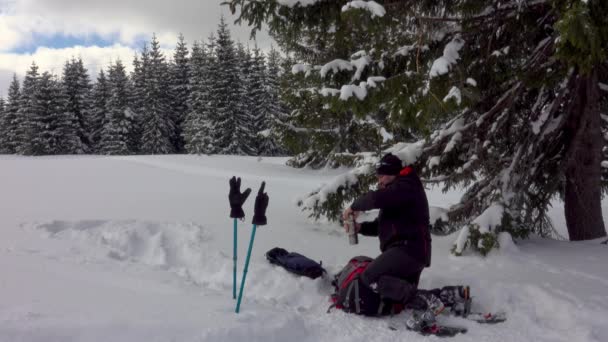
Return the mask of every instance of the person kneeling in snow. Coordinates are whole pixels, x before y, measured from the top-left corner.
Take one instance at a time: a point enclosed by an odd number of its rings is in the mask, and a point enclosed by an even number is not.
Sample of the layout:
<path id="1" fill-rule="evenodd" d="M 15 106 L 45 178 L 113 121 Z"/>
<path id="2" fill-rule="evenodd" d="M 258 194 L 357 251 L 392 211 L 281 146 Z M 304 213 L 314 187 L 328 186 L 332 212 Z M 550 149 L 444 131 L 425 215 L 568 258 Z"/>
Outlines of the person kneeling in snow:
<path id="1" fill-rule="evenodd" d="M 369 264 L 360 276 L 360 282 L 379 294 L 382 298 L 408 306 L 420 311 L 421 315 L 413 315 L 407 323 L 409 328 L 418 330 L 424 325 L 433 322 L 436 315 L 443 311 L 445 306 L 454 305 L 459 299 L 468 299 L 468 287 L 452 286 L 429 291 L 417 290 L 418 282 L 423 269 L 430 266 L 431 252 L 431 239 L 428 201 L 421 181 L 411 166 L 403 167 L 402 162 L 397 156 L 389 153 L 383 157 L 375 167 L 378 181 L 378 190 L 369 192 L 357 199 L 342 213 L 345 222 L 352 217 L 356 219 L 360 212 L 375 209 L 380 209 L 378 217 L 375 221 L 355 225 L 358 232 L 363 235 L 379 237 L 381 254 Z"/>

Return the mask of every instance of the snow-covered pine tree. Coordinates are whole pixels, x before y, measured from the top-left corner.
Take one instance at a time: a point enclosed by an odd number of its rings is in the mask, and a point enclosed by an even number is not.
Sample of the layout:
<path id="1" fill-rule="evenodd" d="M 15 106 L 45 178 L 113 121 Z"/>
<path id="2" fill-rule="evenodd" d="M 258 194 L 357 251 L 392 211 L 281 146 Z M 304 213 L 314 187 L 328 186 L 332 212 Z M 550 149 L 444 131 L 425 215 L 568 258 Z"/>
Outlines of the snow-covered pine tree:
<path id="1" fill-rule="evenodd" d="M 182 34 L 180 33 L 173 57 L 173 61 L 170 65 L 170 86 L 171 108 L 173 115 L 173 124 L 175 129 L 174 140 L 173 138 L 174 150 L 178 153 L 184 153 L 184 141 L 182 133 L 184 122 L 188 109 L 187 104 L 190 92 L 189 85 L 190 73 L 189 52 L 186 43 Z"/>
<path id="2" fill-rule="evenodd" d="M 76 116 L 66 110 L 66 98 L 64 90 L 61 84 L 57 81 L 56 77 L 45 71 L 40 77 L 35 91 L 33 95 L 33 109 L 30 113 L 31 117 L 31 155 L 49 155 L 71 153 L 74 146 L 80 146 L 80 141 L 76 130 L 77 124 Z"/>
<path id="3" fill-rule="evenodd" d="M 101 69 L 97 77 L 97 79 L 92 91 L 92 101 L 93 105 L 91 118 L 90 121 L 90 134 L 91 150 L 100 153 L 100 144 L 104 126 L 105 126 L 108 121 L 107 109 L 107 105 L 110 95 L 110 91 L 104 70 Z"/>
<path id="4" fill-rule="evenodd" d="M 17 135 L 18 146 L 16 148 L 16 153 L 24 155 L 33 155 L 34 153 L 33 140 L 36 134 L 34 123 L 34 118 L 38 116 L 36 112 L 38 109 L 35 100 L 35 92 L 36 94 L 39 79 L 38 66 L 33 62 L 26 74 L 22 86 L 21 95 L 19 99 L 18 126 L 16 131 Z"/>
<path id="5" fill-rule="evenodd" d="M 109 97 L 106 103 L 106 121 L 103 128 L 99 148 L 99 152 L 103 154 L 112 155 L 125 155 L 133 153 L 129 146 L 133 128 L 134 113 L 129 106 L 130 99 L 129 92 L 130 87 L 129 82 L 124 66 L 119 59 L 115 64 L 110 66 L 108 74 L 108 89 Z"/>
<path id="6" fill-rule="evenodd" d="M 6 121 L 5 116 L 6 118 L 6 113 L 5 102 L 4 98 L 0 97 L 0 154 L 8 154 L 6 129 L 7 129 Z"/>
<path id="7" fill-rule="evenodd" d="M 149 70 L 143 72 L 147 75 L 145 82 L 145 90 L 143 106 L 144 110 L 141 143 L 141 148 L 140 152 L 146 154 L 167 154 L 175 152 L 172 142 L 174 139 L 175 130 L 173 125 L 169 89 L 169 73 L 168 66 L 160 49 L 160 44 L 154 34 L 150 46 L 150 59 Z"/>
<path id="8" fill-rule="evenodd" d="M 262 140 L 259 144 L 259 154 L 270 156 L 284 155 L 285 151 L 281 144 L 281 138 L 278 121 L 283 119 L 285 114 L 280 95 L 280 83 L 279 83 L 281 59 L 280 53 L 272 46 L 267 58 L 267 68 L 265 68 L 264 83 L 264 88 L 266 93 L 264 109 L 265 114 L 262 120 L 263 123 L 261 128 L 258 132 L 258 138 Z M 254 56 L 261 55 L 260 51 L 256 48 L 254 51 Z M 261 58 L 261 62 L 264 63 L 264 58 Z"/>
<path id="9" fill-rule="evenodd" d="M 142 132 L 144 120 L 145 106 L 144 108 L 146 90 L 146 86 L 150 62 L 150 54 L 146 42 L 142 48 L 141 61 L 136 53 L 133 60 L 133 71 L 131 74 L 130 91 L 129 106 L 131 107 L 134 113 L 132 132 L 129 138 L 129 144 L 130 148 L 133 153 L 139 153 L 142 136 Z"/>
<path id="10" fill-rule="evenodd" d="M 368 41 L 374 39 L 374 34 L 357 25 L 352 25 L 351 18 L 340 17 L 342 1 L 320 2 L 307 7 L 300 4 L 291 7 L 270 1 L 247 3 L 240 1 L 228 1 L 235 6 L 240 5 L 242 18 L 253 19 L 255 24 L 262 22 L 268 14 L 271 33 L 283 50 L 294 56 L 299 65 L 291 70 L 300 77 L 293 77 L 291 86 L 292 94 L 285 98 L 293 109 L 282 129 L 292 149 L 302 151 L 290 161 L 291 165 L 299 167 L 308 166 L 318 168 L 328 166 L 352 165 L 359 158 L 355 153 L 362 151 L 378 150 L 385 145 L 381 133 L 388 129 L 381 125 L 382 113 L 377 106 L 373 107 L 356 105 L 362 97 L 374 97 L 371 90 L 381 83 L 382 78 L 373 78 L 379 74 L 377 63 L 373 59 L 381 53 L 370 51 Z M 313 28 L 312 21 L 319 25 Z"/>
<path id="11" fill-rule="evenodd" d="M 190 82 L 190 93 L 188 99 L 188 112 L 184 124 L 183 132 L 185 143 L 185 148 L 187 153 L 196 154 L 210 154 L 214 152 L 216 147 L 213 140 L 213 119 L 215 99 L 211 98 L 211 90 L 215 85 L 215 74 L 213 64 L 214 62 L 212 54 L 214 37 L 210 37 L 209 41 L 211 45 L 208 51 L 205 47 L 204 43 L 194 42 L 191 57 L 189 62 L 191 71 Z"/>
<path id="12" fill-rule="evenodd" d="M 386 110 L 389 124 L 405 133 L 397 136 L 401 141 L 411 132 L 415 140 L 419 135 L 412 128 L 436 130 L 426 139 L 406 146 L 397 144 L 391 149 L 409 164 L 416 164 L 428 181 L 439 182 L 447 189 L 463 185 L 467 190 L 460 203 L 448 209 L 449 225 L 455 229 L 463 227 L 453 250 L 460 254 L 467 245 L 485 254 L 496 245 L 498 233 L 505 232 L 522 237 L 532 232 L 548 235 L 552 232 L 546 214 L 552 199 L 561 193 L 564 197 L 570 240 L 596 238 L 606 235 L 600 205 L 602 146 L 600 112 L 606 110 L 599 96 L 600 84 L 607 84 L 606 59 L 608 5 L 603 1 L 519 1 L 500 3 L 489 1 L 434 2 L 426 1 L 415 2 L 381 1 L 375 2 L 321 1 L 295 6 L 273 1 L 250 2 L 235 0 L 229 2 L 233 11 L 238 7 L 242 17 L 260 26 L 265 20 L 281 46 L 302 56 L 316 56 L 327 50 L 322 47 L 339 44 L 343 51 L 323 58 L 327 60 L 353 53 L 348 64 L 337 60 L 321 66 L 320 72 L 330 69 L 351 69 L 356 75 L 361 68 L 384 77 L 382 91 L 347 104 L 350 108 Z M 322 199 L 315 193 L 305 202 L 314 212 L 336 218 L 344 205 L 368 186 L 350 180 Z M 355 88 L 343 79 L 339 94 L 346 90 L 364 93 L 362 87 L 381 79 L 369 79 Z M 372 174 L 371 168 L 366 166 L 353 171 L 350 179 Z M 297 67 L 314 75 L 316 65 Z M 362 33 L 354 40 L 353 32 Z M 360 60 L 367 55 L 372 61 Z"/>
<path id="13" fill-rule="evenodd" d="M 253 149 L 248 143 L 252 134 L 249 128 L 248 118 L 243 113 L 241 102 L 243 85 L 240 73 L 238 56 L 224 17 L 222 17 L 217 32 L 218 36 L 215 42 L 215 85 L 211 91 L 214 102 L 215 115 L 212 121 L 214 129 L 214 142 L 218 147 L 217 153 L 222 154 L 253 155 Z"/>
<path id="14" fill-rule="evenodd" d="M 259 102 L 260 98 L 256 99 L 256 92 L 254 82 L 254 63 L 252 54 L 250 49 L 239 42 L 236 45 L 236 52 L 238 68 L 238 72 L 240 81 L 239 96 L 235 98 L 237 109 L 235 117 L 236 122 L 237 134 L 240 146 L 244 146 L 243 153 L 249 155 L 257 155 L 257 140 L 255 134 L 258 122 L 258 113 L 261 108 Z"/>
<path id="15" fill-rule="evenodd" d="M 79 138 L 80 143 L 68 146 L 64 146 L 65 150 L 63 152 L 67 154 L 80 154 L 89 151 L 90 139 L 89 134 L 90 128 L 89 128 L 92 109 L 90 97 L 91 86 L 88 74 L 83 64 L 82 59 L 72 59 L 65 62 L 61 84 L 65 101 L 65 114 L 66 118 L 74 116 L 75 120 L 72 127 L 66 126 L 65 129 L 75 131 L 68 134 L 71 135 L 76 134 Z"/>
<path id="16" fill-rule="evenodd" d="M 262 144 L 268 131 L 267 113 L 268 103 L 268 93 L 266 87 L 266 67 L 263 55 L 256 45 L 252 52 L 248 50 L 249 60 L 248 86 L 249 104 L 251 120 L 251 128 L 253 136 L 253 144 L 256 155 L 265 155 L 262 152 Z"/>
<path id="17" fill-rule="evenodd" d="M 12 154 L 17 153 L 17 148 L 20 144 L 18 139 L 19 117 L 20 85 L 15 73 L 14 75 L 8 91 L 8 97 L 5 106 L 5 113 L 2 125 L 3 127 L 3 137 L 4 153 Z"/>

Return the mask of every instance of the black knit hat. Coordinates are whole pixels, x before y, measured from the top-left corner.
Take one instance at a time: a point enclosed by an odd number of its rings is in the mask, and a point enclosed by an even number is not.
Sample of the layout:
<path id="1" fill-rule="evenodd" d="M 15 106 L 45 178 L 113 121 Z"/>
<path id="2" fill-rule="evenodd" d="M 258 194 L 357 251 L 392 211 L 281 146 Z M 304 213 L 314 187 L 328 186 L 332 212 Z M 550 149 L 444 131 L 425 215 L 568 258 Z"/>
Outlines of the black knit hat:
<path id="1" fill-rule="evenodd" d="M 394 176 L 398 175 L 402 169 L 402 163 L 400 159 L 396 156 L 390 153 L 389 153 L 382 157 L 382 158 L 376 165 L 376 174 L 381 175 L 394 175 Z"/>

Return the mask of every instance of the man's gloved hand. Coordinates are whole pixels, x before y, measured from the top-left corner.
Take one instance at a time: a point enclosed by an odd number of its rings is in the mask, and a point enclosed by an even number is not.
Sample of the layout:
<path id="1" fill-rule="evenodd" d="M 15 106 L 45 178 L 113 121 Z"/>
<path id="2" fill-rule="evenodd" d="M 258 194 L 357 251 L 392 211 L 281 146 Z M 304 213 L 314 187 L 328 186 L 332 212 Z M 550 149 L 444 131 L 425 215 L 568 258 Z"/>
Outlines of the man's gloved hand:
<path id="1" fill-rule="evenodd" d="M 265 186 L 265 182 L 262 182 L 262 184 L 255 199 L 254 212 L 252 223 L 259 226 L 267 224 L 266 211 L 269 201 L 269 197 L 264 191 Z"/>
<path id="2" fill-rule="evenodd" d="M 359 232 L 361 228 L 361 224 L 357 222 L 356 221 L 357 217 L 359 216 L 360 212 L 356 211 L 353 211 L 352 208 L 348 207 L 349 208 L 345 209 L 342 215 L 341 219 L 341 223 L 345 231 L 348 233 L 348 227 L 347 222 L 351 219 L 355 220 L 355 225 L 356 232 Z"/>
<path id="3" fill-rule="evenodd" d="M 231 209 L 230 216 L 232 218 L 236 218 L 241 219 L 245 217 L 244 210 L 243 212 L 242 206 L 250 194 L 252 189 L 248 188 L 243 192 L 241 193 L 240 189 L 241 183 L 241 177 L 237 178 L 233 176 L 229 181 L 230 187 L 229 197 L 229 201 Z"/>

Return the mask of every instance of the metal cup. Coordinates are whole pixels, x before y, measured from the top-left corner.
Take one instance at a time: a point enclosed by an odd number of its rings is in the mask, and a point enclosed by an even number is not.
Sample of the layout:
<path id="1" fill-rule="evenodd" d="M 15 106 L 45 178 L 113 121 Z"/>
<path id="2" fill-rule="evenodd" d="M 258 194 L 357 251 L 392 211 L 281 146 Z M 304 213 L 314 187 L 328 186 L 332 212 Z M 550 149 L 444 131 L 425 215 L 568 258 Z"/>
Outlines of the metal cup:
<path id="1" fill-rule="evenodd" d="M 350 245 L 354 245 L 358 244 L 358 234 L 356 230 L 355 221 L 354 216 L 350 216 L 346 221 L 348 230 L 347 229 L 349 239 L 349 243 Z"/>

